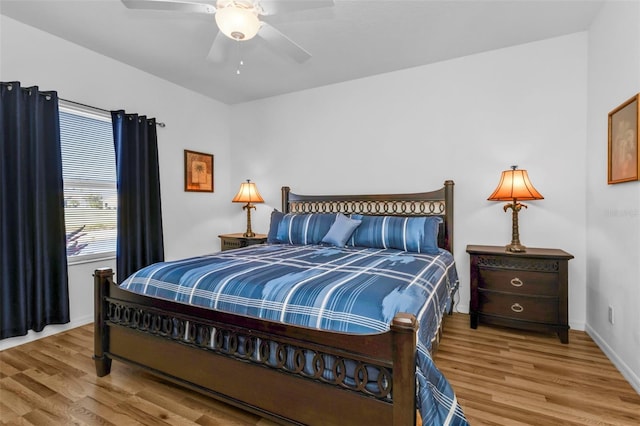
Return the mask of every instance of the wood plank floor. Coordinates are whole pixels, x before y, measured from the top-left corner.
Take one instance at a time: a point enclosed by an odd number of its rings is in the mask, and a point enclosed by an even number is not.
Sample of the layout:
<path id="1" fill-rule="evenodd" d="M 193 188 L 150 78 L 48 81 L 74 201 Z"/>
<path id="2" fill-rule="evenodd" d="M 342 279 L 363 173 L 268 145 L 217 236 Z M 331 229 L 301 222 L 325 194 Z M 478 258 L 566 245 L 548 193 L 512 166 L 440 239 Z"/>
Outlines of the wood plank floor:
<path id="1" fill-rule="evenodd" d="M 586 333 L 570 329 L 569 344 L 564 344 L 553 334 L 536 333 L 484 325 L 480 324 L 476 330 L 469 328 L 469 315 L 455 314 L 446 319 L 443 338 L 434 359 L 437 366 L 449 380 L 471 425 L 640 425 L 640 397 Z"/>
<path id="2" fill-rule="evenodd" d="M 443 338 L 435 358 L 437 364 L 450 381 L 471 425 L 640 425 L 640 398 L 587 335 L 581 332 L 570 331 L 570 345 L 562 345 L 555 336 L 481 326 L 476 331 L 469 328 L 467 315 L 455 314 L 447 319 Z M 166 382 L 140 370 L 114 361 L 111 375 L 97 379 L 91 358 L 93 345 L 93 325 L 89 325 L 0 352 L 0 423 L 16 425 L 187 425 L 272 426 L 272 422 Z"/>

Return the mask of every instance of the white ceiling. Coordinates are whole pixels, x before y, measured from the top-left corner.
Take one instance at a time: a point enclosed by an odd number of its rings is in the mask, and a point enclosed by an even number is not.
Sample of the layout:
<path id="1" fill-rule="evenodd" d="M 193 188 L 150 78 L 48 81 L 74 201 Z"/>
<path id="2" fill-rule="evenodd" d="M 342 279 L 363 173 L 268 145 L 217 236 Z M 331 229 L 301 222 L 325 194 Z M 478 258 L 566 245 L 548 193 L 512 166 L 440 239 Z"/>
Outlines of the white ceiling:
<path id="1" fill-rule="evenodd" d="M 491 50 L 587 30 L 604 0 L 335 0 L 335 6 L 270 16 L 264 19 L 311 53 L 313 57 L 301 65 L 277 50 L 260 38 L 232 44 L 226 62 L 216 64 L 205 60 L 218 29 L 212 16 L 145 10 L 129 10 L 118 0 L 0 0 L 0 13 L 7 16 L 227 104 L 233 104 L 422 65 Z M 240 57 L 245 61 L 238 76 L 236 71 Z M 308 0 L 288 0 L 300 3 Z"/>

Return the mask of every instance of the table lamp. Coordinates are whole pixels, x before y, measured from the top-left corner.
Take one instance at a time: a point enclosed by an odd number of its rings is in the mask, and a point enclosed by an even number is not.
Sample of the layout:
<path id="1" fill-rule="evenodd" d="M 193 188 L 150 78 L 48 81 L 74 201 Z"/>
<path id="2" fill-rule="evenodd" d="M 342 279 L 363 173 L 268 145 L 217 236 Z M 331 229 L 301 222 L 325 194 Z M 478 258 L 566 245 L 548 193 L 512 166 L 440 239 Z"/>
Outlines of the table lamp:
<path id="1" fill-rule="evenodd" d="M 503 171 L 498 186 L 488 199 L 492 201 L 510 201 L 503 208 L 505 212 L 509 209 L 512 209 L 512 240 L 510 244 L 506 246 L 506 251 L 513 252 L 526 252 L 526 247 L 520 243 L 519 236 L 518 213 L 522 207 L 527 208 L 527 206 L 518 202 L 520 200 L 536 200 L 545 198 L 532 186 L 526 170 L 517 170 L 518 165 L 513 165 L 510 170 Z"/>
<path id="2" fill-rule="evenodd" d="M 247 210 L 247 227 L 246 232 L 242 235 L 245 237 L 254 237 L 255 235 L 251 228 L 251 209 L 257 207 L 251 203 L 263 203 L 264 200 L 259 193 L 255 184 L 248 179 L 245 183 L 242 183 L 240 189 L 231 202 L 238 202 L 247 203 L 242 208 Z"/>

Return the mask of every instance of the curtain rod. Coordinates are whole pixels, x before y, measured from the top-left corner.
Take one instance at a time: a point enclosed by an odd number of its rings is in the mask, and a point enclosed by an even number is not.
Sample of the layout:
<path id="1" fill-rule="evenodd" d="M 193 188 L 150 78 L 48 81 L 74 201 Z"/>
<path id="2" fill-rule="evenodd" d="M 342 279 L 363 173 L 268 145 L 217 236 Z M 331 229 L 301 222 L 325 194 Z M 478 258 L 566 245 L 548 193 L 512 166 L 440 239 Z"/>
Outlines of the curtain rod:
<path id="1" fill-rule="evenodd" d="M 66 100 L 68 99 L 59 98 L 59 100 L 76 105 L 93 109 L 108 113 L 112 113 L 110 112 L 112 111 L 101 108 L 89 105 L 74 101 Z M 162 128 L 166 126 L 164 122 L 160 122 L 156 121 L 156 125 Z"/>

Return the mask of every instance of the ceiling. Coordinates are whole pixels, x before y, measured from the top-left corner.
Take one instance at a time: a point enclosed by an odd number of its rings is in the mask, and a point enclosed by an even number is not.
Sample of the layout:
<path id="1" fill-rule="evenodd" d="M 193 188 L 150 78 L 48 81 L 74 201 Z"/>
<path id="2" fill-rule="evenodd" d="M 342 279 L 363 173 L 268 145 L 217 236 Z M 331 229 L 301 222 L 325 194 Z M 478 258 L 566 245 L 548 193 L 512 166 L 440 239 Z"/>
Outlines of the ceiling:
<path id="1" fill-rule="evenodd" d="M 227 104 L 234 104 L 417 66 L 496 49 L 587 30 L 604 0 L 335 0 L 334 6 L 272 15 L 263 19 L 313 54 L 310 60 L 300 64 L 258 37 L 245 42 L 232 42 L 224 63 L 212 63 L 205 58 L 218 31 L 213 16 L 172 12 L 128 9 L 118 0 L 0 0 L 0 13 L 23 23 L 37 28 Z M 236 71 L 241 58 L 244 62 L 239 75 Z M 288 0 L 296 3 L 310 0 Z"/>

